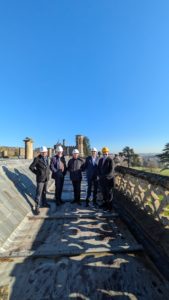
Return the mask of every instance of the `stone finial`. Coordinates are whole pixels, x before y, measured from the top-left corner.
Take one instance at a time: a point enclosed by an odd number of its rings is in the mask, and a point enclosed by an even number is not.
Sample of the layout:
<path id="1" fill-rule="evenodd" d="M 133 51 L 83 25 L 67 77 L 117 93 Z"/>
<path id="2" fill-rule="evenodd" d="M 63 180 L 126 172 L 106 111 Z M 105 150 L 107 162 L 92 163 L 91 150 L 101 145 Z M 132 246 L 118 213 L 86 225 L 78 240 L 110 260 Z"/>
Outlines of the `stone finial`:
<path id="1" fill-rule="evenodd" d="M 27 137 L 24 139 L 25 145 L 25 159 L 33 159 L 33 140 L 31 138 Z"/>

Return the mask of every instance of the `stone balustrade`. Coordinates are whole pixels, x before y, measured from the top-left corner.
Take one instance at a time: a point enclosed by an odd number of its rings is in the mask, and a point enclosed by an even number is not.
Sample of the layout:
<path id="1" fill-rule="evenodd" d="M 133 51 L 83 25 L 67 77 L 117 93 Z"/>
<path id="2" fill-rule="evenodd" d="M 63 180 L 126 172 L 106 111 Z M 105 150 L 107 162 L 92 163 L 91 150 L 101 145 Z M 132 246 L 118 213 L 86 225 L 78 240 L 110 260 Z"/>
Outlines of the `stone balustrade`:
<path id="1" fill-rule="evenodd" d="M 146 250 L 146 252 L 156 264 L 158 268 L 163 270 L 163 274 L 169 278 L 169 205 L 169 177 L 140 171 L 122 166 L 117 166 L 115 169 L 115 176 L 114 205 L 119 213 L 120 217 L 126 222 L 132 232 L 143 246 Z"/>
<path id="2" fill-rule="evenodd" d="M 153 218 L 164 226 L 169 227 L 169 176 L 162 176 L 155 174 L 139 171 L 125 167 L 117 166 L 115 170 L 116 171 L 115 182 L 117 191 L 121 192 L 126 198 L 131 200 L 136 206 L 142 210 L 148 213 L 147 214 L 152 216 Z"/>

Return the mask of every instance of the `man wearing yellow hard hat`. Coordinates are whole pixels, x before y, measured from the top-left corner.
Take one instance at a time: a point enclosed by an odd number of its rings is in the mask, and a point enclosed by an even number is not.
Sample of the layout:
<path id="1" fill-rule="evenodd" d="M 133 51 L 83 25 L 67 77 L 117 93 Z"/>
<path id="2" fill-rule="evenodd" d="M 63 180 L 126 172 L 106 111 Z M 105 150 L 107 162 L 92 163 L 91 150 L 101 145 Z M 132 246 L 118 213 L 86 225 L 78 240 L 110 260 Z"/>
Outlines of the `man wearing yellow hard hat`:
<path id="1" fill-rule="evenodd" d="M 101 158 L 100 159 L 98 165 L 98 172 L 101 189 L 103 198 L 103 204 L 101 207 L 105 209 L 110 210 L 112 209 L 112 189 L 114 185 L 113 170 L 113 162 L 110 156 L 109 155 L 109 148 L 107 147 L 103 147 L 102 150 L 103 157 Z"/>

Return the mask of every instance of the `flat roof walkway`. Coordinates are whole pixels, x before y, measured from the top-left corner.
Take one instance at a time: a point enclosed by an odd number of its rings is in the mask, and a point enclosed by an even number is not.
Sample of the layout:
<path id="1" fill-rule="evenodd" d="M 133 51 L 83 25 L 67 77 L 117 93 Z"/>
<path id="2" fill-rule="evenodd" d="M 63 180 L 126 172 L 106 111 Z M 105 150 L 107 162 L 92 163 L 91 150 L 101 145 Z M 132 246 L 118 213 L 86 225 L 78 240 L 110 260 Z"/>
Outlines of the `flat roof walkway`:
<path id="1" fill-rule="evenodd" d="M 167 299 L 169 291 L 168 284 L 158 272 L 146 255 L 143 248 L 136 240 L 115 211 L 108 213 L 93 207 L 85 208 L 85 204 L 83 200 L 81 205 L 71 204 L 72 194 L 72 188 L 68 176 L 65 181 L 63 197 L 66 203 L 56 208 L 54 200 L 54 184 L 48 192 L 48 200 L 51 205 L 50 209 L 42 208 L 40 216 L 34 216 L 31 212 L 26 216 L 24 220 L 13 233 L 0 250 L 0 278 L 1 282 L 0 299 L 32 300 L 69 299 L 88 299 L 95 300 L 117 299 L 147 299 Z M 85 195 L 86 184 L 84 179 L 82 186 L 82 199 L 86 198 Z"/>

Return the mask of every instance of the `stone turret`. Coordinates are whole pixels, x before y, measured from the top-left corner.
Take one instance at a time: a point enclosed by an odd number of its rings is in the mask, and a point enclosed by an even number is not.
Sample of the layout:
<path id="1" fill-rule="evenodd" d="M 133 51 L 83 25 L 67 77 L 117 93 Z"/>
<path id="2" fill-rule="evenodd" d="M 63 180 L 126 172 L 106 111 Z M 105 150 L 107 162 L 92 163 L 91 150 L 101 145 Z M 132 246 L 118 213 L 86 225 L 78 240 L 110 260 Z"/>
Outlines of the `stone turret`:
<path id="1" fill-rule="evenodd" d="M 76 135 L 76 146 L 78 149 L 81 157 L 85 156 L 84 155 L 84 136 L 82 135 Z"/>
<path id="2" fill-rule="evenodd" d="M 25 159 L 31 159 L 29 160 L 33 159 L 33 140 L 30 138 L 26 137 L 24 141 L 25 143 Z"/>
<path id="3" fill-rule="evenodd" d="M 51 157 L 52 157 L 53 148 L 52 150 L 52 148 L 48 148 L 48 156 Z"/>

